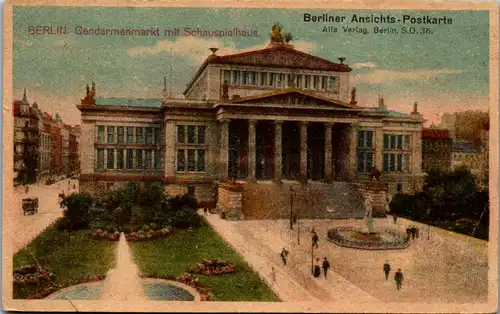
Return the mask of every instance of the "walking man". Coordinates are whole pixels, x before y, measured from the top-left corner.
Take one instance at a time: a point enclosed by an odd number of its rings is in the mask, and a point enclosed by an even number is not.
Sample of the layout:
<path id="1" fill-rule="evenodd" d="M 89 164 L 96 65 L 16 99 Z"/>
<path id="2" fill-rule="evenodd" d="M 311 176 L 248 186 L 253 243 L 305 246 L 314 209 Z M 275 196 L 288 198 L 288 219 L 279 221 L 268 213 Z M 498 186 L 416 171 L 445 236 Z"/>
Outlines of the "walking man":
<path id="1" fill-rule="evenodd" d="M 329 260 L 328 262 L 327 257 L 324 257 L 324 262 L 323 260 L 322 266 L 324 274 L 325 279 L 327 278 L 327 274 L 328 270 L 330 267 Z"/>
<path id="2" fill-rule="evenodd" d="M 386 262 L 383 266 L 383 272 L 384 270 L 386 280 L 388 280 L 390 271 L 390 265 L 388 261 L 386 261 Z"/>
<path id="3" fill-rule="evenodd" d="M 318 248 L 318 242 L 319 238 L 315 230 L 313 228 L 312 242 L 312 246 L 316 248 Z"/>
<path id="4" fill-rule="evenodd" d="M 285 248 L 283 248 L 281 253 L 280 255 L 284 265 L 285 267 L 287 263 L 287 257 L 289 253 Z"/>
<path id="5" fill-rule="evenodd" d="M 403 272 L 402 274 L 401 269 L 397 269 L 399 270 L 395 273 L 395 277 L 394 277 L 396 282 L 396 286 L 397 290 L 400 290 L 402 285 L 402 283 L 404 279 L 403 276 Z"/>
<path id="6" fill-rule="evenodd" d="M 314 268 L 313 275 L 316 279 L 317 278 L 321 275 L 321 269 L 319 265 L 319 258 L 317 258 L 316 261 Z"/>

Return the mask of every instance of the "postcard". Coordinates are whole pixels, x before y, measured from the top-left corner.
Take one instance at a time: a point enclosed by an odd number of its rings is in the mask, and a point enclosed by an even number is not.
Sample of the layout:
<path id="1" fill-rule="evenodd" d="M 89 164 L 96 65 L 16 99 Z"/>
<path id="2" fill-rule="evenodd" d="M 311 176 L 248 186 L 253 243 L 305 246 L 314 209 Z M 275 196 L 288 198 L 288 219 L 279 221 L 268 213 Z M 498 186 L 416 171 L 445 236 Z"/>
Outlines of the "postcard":
<path id="1" fill-rule="evenodd" d="M 84 2 L 72 0 L 38 1 L 13 0 L 4 5 L 3 191 L 3 306 L 8 311 L 117 312 L 244 312 L 485 313 L 498 311 L 498 3 L 297 2 L 229 1 L 162 1 Z"/>

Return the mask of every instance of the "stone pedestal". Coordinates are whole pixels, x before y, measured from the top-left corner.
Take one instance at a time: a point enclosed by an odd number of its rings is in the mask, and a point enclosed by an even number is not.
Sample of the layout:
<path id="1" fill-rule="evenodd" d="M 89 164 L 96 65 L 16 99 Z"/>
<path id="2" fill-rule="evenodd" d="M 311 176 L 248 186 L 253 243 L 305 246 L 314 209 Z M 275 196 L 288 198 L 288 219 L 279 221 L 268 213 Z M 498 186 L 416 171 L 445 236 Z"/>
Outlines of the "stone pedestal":
<path id="1" fill-rule="evenodd" d="M 230 220 L 238 220 L 243 219 L 242 210 L 242 203 L 243 187 L 241 184 L 229 182 L 218 182 L 217 185 L 218 192 L 217 207 L 220 214 L 225 216 L 225 219 Z"/>
<path id="2" fill-rule="evenodd" d="M 369 196 L 371 196 L 373 203 L 373 217 L 378 218 L 382 218 L 386 217 L 386 206 L 387 192 L 388 188 L 387 184 L 377 181 L 368 181 L 355 184 L 356 189 L 362 196 L 364 201 Z"/>

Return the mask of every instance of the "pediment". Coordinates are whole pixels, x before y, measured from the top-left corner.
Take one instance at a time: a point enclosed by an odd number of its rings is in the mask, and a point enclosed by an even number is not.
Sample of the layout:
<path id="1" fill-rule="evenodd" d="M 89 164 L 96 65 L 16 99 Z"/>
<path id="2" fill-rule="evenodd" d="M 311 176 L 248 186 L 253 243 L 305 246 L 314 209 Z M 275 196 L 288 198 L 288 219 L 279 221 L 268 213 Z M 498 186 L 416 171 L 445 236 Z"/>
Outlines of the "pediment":
<path id="1" fill-rule="evenodd" d="M 316 106 L 327 106 L 331 108 L 346 109 L 355 109 L 357 108 L 341 101 L 310 94 L 297 90 L 291 91 L 283 91 L 253 96 L 232 100 L 231 103 L 260 104 L 272 104 L 293 105 Z"/>
<path id="2" fill-rule="evenodd" d="M 272 47 L 264 49 L 237 54 L 224 56 L 219 56 L 210 60 L 210 62 L 218 63 L 222 63 L 263 66 L 276 67 L 296 68 L 307 69 L 345 72 L 351 71 L 348 65 L 335 63 L 294 49 L 284 45 L 282 46 Z"/>

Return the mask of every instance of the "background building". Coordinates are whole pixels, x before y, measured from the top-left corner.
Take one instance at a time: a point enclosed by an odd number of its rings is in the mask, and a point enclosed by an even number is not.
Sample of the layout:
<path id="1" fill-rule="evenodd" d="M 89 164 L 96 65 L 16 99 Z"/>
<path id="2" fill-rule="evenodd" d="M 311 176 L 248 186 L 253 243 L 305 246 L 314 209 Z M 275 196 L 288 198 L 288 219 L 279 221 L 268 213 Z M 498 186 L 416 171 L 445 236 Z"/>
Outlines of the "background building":
<path id="1" fill-rule="evenodd" d="M 453 142 L 447 130 L 431 128 L 422 130 L 422 171 L 427 172 L 432 169 L 438 169 L 442 171 L 450 171 L 452 160 L 452 150 Z"/>

